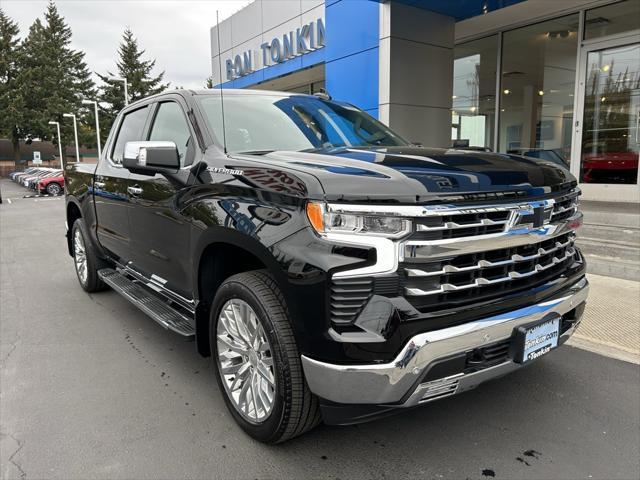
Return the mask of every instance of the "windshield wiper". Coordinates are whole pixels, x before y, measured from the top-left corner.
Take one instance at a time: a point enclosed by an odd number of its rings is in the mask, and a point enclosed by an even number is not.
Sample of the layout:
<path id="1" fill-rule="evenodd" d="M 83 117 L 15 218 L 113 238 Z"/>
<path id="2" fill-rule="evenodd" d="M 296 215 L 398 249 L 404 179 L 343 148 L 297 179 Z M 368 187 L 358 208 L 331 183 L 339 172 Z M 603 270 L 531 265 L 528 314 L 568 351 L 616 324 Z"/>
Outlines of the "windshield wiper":
<path id="1" fill-rule="evenodd" d="M 237 152 L 238 154 L 255 155 L 265 155 L 273 152 L 276 150 L 255 150 L 251 151 L 247 151 Z"/>

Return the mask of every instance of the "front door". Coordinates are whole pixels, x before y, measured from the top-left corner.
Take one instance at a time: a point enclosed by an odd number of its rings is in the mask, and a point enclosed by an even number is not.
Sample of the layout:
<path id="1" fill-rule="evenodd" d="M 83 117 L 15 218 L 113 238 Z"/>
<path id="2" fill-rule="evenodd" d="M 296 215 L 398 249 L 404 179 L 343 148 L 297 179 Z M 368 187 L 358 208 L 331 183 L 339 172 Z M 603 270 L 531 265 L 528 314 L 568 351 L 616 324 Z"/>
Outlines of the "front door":
<path id="1" fill-rule="evenodd" d="M 146 106 L 125 114 L 119 124 L 117 134 L 110 144 L 105 146 L 105 153 L 101 159 L 95 173 L 94 186 L 94 195 L 97 220 L 97 236 L 100 243 L 111 255 L 123 263 L 129 261 L 131 256 L 130 243 L 130 233 L 128 212 L 129 208 L 128 182 L 130 174 L 128 170 L 122 167 L 125 144 L 130 141 L 141 140 L 150 108 Z"/>
<path id="2" fill-rule="evenodd" d="M 634 202 L 640 201 L 638 185 L 639 176 L 640 126 L 640 43 L 624 43 L 619 40 L 598 43 L 583 47 L 581 62 L 582 66 L 579 92 L 580 100 L 576 117 L 578 124 L 573 170 L 580 182 L 586 197 L 593 200 L 608 200 Z"/>
<path id="3" fill-rule="evenodd" d="M 185 187 L 190 177 L 188 168 L 184 168 L 176 175 L 168 176 L 162 175 L 148 176 L 132 173 L 129 178 L 129 196 L 132 207 L 129 212 L 131 235 L 132 265 L 135 270 L 157 283 L 188 299 L 192 296 L 190 236 L 190 224 L 183 219 L 180 213 L 180 190 Z M 195 151 L 192 134 L 181 101 L 177 100 L 156 104 L 147 140 L 172 141 L 176 144 L 181 160 L 181 166 L 186 167 L 192 163 Z"/>

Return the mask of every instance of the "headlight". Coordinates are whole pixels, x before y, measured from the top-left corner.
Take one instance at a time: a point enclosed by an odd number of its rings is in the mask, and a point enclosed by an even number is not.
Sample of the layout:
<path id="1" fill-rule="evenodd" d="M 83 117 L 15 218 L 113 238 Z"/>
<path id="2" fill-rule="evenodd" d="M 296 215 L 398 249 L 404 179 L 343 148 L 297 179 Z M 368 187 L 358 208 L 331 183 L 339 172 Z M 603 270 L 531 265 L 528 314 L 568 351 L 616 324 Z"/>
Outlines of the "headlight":
<path id="1" fill-rule="evenodd" d="M 332 211 L 325 203 L 309 202 L 307 206 L 307 215 L 312 226 L 319 234 L 334 233 L 346 233 L 381 236 L 392 238 L 396 238 L 404 235 L 410 231 L 411 225 L 409 220 L 403 218 L 381 214 L 349 212 L 349 206 L 341 207 L 339 211 Z"/>

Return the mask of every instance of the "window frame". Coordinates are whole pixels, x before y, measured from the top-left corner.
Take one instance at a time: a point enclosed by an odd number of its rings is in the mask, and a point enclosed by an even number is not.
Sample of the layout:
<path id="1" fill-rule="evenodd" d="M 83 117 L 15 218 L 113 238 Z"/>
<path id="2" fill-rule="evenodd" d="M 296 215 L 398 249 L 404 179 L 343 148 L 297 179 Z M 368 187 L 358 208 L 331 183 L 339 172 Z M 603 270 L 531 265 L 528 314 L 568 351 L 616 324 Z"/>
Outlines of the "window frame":
<path id="1" fill-rule="evenodd" d="M 122 112 L 118 121 L 117 130 L 110 142 L 108 148 L 106 157 L 111 167 L 118 168 L 124 168 L 122 162 L 120 163 L 115 162 L 113 157 L 119 136 L 126 116 L 133 113 L 146 108 L 147 110 L 147 114 L 143 126 L 140 140 L 143 140 L 147 134 L 149 121 L 152 104 L 148 102 L 141 105 L 137 105 L 133 108 Z"/>
<path id="2" fill-rule="evenodd" d="M 169 103 L 175 103 L 179 107 L 186 125 L 189 131 L 192 142 L 196 142 L 193 148 L 199 148 L 199 140 L 195 134 L 194 129 L 182 103 L 177 99 L 169 96 L 158 99 L 151 105 L 152 109 L 150 113 L 145 126 L 144 141 L 149 141 L 149 139 L 162 104 Z M 189 164 L 186 161 L 186 151 L 185 154 L 185 158 L 180 161 L 181 164 L 180 169 L 190 167 L 194 164 L 196 155 L 195 150 L 194 151 L 194 157 Z"/>

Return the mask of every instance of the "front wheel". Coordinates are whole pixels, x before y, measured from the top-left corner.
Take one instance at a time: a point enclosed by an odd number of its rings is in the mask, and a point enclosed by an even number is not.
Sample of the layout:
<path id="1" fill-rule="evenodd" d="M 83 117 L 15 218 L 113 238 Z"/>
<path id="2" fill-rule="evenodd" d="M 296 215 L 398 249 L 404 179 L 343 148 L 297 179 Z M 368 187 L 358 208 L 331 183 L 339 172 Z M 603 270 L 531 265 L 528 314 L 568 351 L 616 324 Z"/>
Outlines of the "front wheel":
<path id="1" fill-rule="evenodd" d="M 265 443 L 280 443 L 301 434 L 317 425 L 321 421 L 317 398 L 310 392 L 303 375 L 300 357 L 292 330 L 283 296 L 273 278 L 265 271 L 253 271 L 232 276 L 224 282 L 216 294 L 211 311 L 210 334 L 216 376 L 227 406 L 237 423 L 252 437 Z"/>
<path id="2" fill-rule="evenodd" d="M 78 219 L 73 223 L 72 232 L 73 257 L 77 276 L 80 284 L 84 290 L 90 293 L 100 291 L 106 289 L 107 285 L 101 280 L 97 273 L 99 269 L 107 267 L 106 262 L 97 256 L 91 243 L 85 226 L 82 220 Z"/>

